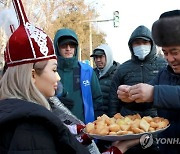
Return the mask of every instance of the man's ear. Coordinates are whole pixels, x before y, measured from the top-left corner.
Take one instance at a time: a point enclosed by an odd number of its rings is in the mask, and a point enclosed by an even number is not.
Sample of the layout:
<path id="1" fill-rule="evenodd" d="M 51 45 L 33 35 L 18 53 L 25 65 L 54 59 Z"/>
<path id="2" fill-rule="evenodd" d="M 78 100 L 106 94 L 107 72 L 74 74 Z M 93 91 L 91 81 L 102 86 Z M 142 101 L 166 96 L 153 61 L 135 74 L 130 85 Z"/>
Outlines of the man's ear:
<path id="1" fill-rule="evenodd" d="M 37 76 L 35 69 L 32 69 L 32 80 L 34 84 L 36 81 L 36 74 Z"/>

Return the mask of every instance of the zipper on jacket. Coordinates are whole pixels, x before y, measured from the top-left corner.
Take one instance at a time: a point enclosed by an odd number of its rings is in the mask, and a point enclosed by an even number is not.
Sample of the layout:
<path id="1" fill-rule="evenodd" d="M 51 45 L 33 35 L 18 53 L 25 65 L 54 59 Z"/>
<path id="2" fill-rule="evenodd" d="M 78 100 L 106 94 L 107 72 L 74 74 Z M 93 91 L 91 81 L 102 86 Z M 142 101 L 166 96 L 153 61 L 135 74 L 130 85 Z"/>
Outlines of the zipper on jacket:
<path id="1" fill-rule="evenodd" d="M 141 66 L 141 75 L 142 83 L 144 83 L 144 79 L 143 70 L 143 66 L 144 66 L 142 62 L 140 66 Z"/>

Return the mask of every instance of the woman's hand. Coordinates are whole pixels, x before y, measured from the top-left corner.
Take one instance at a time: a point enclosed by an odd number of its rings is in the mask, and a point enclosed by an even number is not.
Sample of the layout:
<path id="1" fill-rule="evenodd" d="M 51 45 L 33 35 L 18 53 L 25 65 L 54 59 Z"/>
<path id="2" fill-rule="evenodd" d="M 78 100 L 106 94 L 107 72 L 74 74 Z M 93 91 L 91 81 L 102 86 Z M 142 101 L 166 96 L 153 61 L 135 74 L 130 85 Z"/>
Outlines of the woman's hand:
<path id="1" fill-rule="evenodd" d="M 127 150 L 136 145 L 139 144 L 140 140 L 141 139 L 133 139 L 133 140 L 119 141 L 113 142 L 112 146 L 114 146 L 118 148 L 122 153 L 125 153 Z"/>

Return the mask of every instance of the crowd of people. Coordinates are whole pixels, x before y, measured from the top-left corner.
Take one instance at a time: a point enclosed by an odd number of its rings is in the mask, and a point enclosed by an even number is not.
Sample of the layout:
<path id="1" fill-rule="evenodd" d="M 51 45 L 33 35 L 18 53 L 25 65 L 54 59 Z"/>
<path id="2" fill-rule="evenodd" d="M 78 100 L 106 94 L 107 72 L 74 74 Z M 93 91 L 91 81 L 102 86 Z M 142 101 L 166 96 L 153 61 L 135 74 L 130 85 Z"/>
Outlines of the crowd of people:
<path id="1" fill-rule="evenodd" d="M 32 25 L 28 20 L 21 0 L 12 0 L 19 22 L 19 26 L 12 34 L 8 41 L 4 54 L 5 65 L 0 80 L 0 154 L 58 154 L 62 153 L 75 154 L 87 154 L 85 153 L 97 154 L 148 153 L 160 154 L 165 153 L 178 154 L 180 150 L 179 144 L 161 144 L 154 142 L 152 146 L 146 149 L 141 148 L 140 143 L 140 138 L 122 141 L 110 142 L 99 140 L 94 140 L 83 131 L 87 123 L 92 122 L 102 115 L 105 114 L 111 117 L 119 112 L 122 116 L 137 114 L 141 116 L 162 117 L 169 120 L 170 126 L 165 130 L 154 136 L 154 138 L 180 138 L 179 128 L 180 88 L 180 10 L 174 10 L 165 12 L 161 14 L 158 20 L 154 22 L 151 31 L 143 25 L 138 26 L 132 33 L 128 42 L 129 47 L 131 54 L 131 59 L 121 64 L 120 64 L 113 59 L 113 52 L 107 44 L 101 44 L 93 50 L 92 56 L 95 66 L 93 69 L 90 65 L 78 61 L 79 47 L 78 37 L 74 30 L 67 28 L 62 28 L 56 31 L 53 43 L 48 35 L 41 29 Z M 162 48 L 164 54 L 164 58 L 157 54 L 156 45 Z"/>

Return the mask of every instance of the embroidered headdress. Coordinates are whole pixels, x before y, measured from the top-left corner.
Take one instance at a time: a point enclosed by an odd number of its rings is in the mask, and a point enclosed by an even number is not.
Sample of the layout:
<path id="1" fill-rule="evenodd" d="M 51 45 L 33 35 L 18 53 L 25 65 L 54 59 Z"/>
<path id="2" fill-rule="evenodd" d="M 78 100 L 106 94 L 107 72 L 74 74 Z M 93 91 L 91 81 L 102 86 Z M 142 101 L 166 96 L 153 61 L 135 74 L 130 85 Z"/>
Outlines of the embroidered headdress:
<path id="1" fill-rule="evenodd" d="M 54 50 L 53 44 L 51 40 L 44 31 L 32 25 L 28 20 L 23 7 L 21 0 L 12 0 L 19 22 L 19 26 L 10 37 L 6 47 L 5 54 L 5 62 L 7 63 L 8 67 L 29 63 L 33 63 L 44 60 L 52 59 L 56 59 L 56 56 Z"/>

